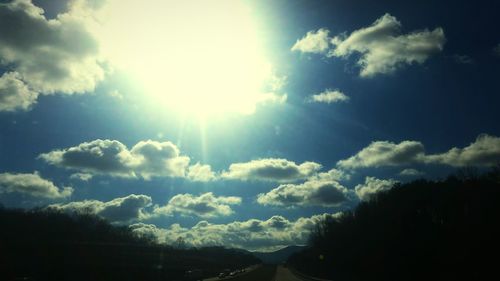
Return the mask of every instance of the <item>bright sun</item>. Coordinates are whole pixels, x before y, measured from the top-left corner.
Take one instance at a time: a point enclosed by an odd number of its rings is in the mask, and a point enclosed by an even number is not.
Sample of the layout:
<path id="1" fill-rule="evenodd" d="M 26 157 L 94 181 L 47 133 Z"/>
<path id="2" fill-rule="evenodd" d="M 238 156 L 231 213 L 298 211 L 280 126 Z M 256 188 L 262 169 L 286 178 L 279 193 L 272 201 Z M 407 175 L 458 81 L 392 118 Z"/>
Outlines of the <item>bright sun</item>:
<path id="1" fill-rule="evenodd" d="M 253 17 L 248 7 L 242 1 L 230 0 L 208 1 L 204 0 L 190 1 L 176 1 L 154 0 L 150 1 L 116 0 L 109 5 L 103 22 L 104 28 L 102 35 L 104 51 L 114 64 L 132 74 L 140 83 L 146 93 L 145 98 L 183 113 L 190 113 L 202 115 L 225 112 L 253 113 L 258 102 L 273 101 L 282 101 L 285 97 L 272 93 L 272 81 L 276 79 L 269 64 L 264 57 Z"/>

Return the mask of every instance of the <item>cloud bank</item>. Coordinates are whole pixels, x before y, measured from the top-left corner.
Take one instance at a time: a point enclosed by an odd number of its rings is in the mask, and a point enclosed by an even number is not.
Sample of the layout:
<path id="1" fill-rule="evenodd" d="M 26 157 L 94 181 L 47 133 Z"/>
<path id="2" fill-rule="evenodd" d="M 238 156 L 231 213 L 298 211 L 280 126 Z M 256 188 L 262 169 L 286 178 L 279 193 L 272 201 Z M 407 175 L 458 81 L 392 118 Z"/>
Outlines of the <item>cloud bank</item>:
<path id="1" fill-rule="evenodd" d="M 251 219 L 246 221 L 236 221 L 226 224 L 215 224 L 204 221 L 199 222 L 191 228 L 187 228 L 183 227 L 178 224 L 174 224 L 167 228 L 160 228 L 152 224 L 138 223 L 130 226 L 133 232 L 140 236 L 148 237 L 152 238 L 161 243 L 174 244 L 180 237 L 189 246 L 197 247 L 210 246 L 220 246 L 249 249 L 250 250 L 262 250 L 266 251 L 275 250 L 290 245 L 302 245 L 306 244 L 308 237 L 315 224 L 321 220 L 326 219 L 336 219 L 340 214 L 322 214 L 304 218 L 300 218 L 295 221 L 291 221 L 281 216 L 274 216 L 266 220 Z"/>

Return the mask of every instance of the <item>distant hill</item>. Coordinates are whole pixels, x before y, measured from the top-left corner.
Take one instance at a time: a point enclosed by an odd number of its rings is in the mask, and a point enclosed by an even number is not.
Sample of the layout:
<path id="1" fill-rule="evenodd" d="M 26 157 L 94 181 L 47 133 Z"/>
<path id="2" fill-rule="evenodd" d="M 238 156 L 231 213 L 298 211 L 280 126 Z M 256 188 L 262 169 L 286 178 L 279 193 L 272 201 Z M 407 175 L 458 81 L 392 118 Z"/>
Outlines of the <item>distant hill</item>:
<path id="1" fill-rule="evenodd" d="M 128 227 L 111 225 L 107 221 L 91 215 L 79 214 L 70 215 L 51 210 L 14 210 L 0 208 L 0 280 L 74 281 L 105 280 L 135 281 L 140 280 L 184 280 L 186 271 L 195 270 L 201 272 L 203 278 L 215 276 L 225 269 L 236 269 L 259 263 L 259 259 L 247 252 L 219 247 L 208 247 L 196 249 L 177 249 L 164 245 L 158 245 L 155 241 L 137 237 Z"/>
<path id="2" fill-rule="evenodd" d="M 306 248 L 306 246 L 288 246 L 286 247 L 281 249 L 273 252 L 251 252 L 253 255 L 261 260 L 265 263 L 269 263 L 276 264 L 286 262 L 287 259 L 293 254 L 302 250 Z"/>

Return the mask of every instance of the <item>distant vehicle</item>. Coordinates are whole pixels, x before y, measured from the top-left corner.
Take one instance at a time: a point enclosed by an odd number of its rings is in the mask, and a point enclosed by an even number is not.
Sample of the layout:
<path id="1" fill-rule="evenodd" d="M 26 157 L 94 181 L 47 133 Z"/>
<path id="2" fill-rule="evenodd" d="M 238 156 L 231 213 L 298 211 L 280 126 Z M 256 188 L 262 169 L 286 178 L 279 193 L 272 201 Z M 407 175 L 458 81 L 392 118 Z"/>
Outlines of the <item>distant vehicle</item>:
<path id="1" fill-rule="evenodd" d="M 218 278 L 221 279 L 230 275 L 230 273 L 232 273 L 229 269 L 225 269 L 223 272 L 219 273 Z"/>

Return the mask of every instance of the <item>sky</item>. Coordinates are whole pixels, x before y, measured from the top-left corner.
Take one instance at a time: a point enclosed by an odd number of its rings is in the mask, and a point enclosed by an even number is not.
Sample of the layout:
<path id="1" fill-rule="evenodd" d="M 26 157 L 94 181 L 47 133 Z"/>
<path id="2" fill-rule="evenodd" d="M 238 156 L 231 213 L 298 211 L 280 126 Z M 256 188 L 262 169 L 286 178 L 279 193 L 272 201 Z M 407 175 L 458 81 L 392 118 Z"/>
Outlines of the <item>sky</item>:
<path id="1" fill-rule="evenodd" d="M 162 243 L 174 244 L 181 238 L 189 247 L 220 245 L 268 252 L 289 245 L 303 245 L 317 221 L 334 217 L 396 184 L 421 178 L 442 179 L 460 168 L 475 167 L 484 171 L 500 162 L 500 125 L 498 121 L 500 60 L 499 5 L 496 1 L 300 1 L 231 1 L 27 0 L 1 0 L 0 9 L 0 203 L 5 207 L 30 209 L 36 207 L 92 213 L 120 225 L 128 225 L 136 234 L 151 237 Z"/>

